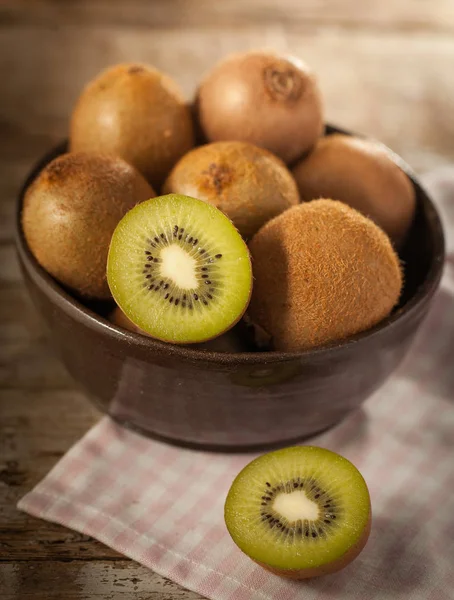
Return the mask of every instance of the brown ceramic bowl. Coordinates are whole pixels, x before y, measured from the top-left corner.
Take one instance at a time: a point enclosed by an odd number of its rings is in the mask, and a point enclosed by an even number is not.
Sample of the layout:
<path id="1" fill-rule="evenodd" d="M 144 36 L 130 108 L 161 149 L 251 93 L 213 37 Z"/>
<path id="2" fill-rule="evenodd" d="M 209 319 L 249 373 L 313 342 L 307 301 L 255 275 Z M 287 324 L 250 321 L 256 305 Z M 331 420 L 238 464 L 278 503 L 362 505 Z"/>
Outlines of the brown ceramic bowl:
<path id="1" fill-rule="evenodd" d="M 87 306 L 74 299 L 39 266 L 27 247 L 20 226 L 22 193 L 18 204 L 16 242 L 25 281 L 36 306 L 48 325 L 52 339 L 70 373 L 101 409 L 117 420 L 151 436 L 188 446 L 222 450 L 259 449 L 302 439 L 333 426 L 362 404 L 389 376 L 405 355 L 427 311 L 440 279 L 444 258 L 444 236 L 436 209 L 407 166 L 399 162 L 412 179 L 417 195 L 417 214 L 407 242 L 401 253 L 405 268 L 405 288 L 400 305 L 391 316 L 372 329 L 337 344 L 299 353 L 259 352 L 229 354 L 178 347 L 118 328 L 104 318 L 111 306 Z M 44 158 L 30 174 L 24 189 L 44 165 L 65 149 L 64 143 Z M 327 134 L 336 129 L 328 127 Z"/>

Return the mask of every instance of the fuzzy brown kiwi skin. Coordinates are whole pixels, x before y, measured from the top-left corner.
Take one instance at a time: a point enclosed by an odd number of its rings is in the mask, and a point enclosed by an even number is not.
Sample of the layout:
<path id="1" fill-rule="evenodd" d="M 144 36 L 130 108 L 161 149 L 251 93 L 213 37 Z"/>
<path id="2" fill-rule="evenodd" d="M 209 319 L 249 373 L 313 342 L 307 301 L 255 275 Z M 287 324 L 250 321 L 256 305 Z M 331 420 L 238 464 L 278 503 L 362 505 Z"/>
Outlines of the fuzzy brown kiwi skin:
<path id="1" fill-rule="evenodd" d="M 368 541 L 371 529 L 372 517 L 371 508 L 369 505 L 369 518 L 365 528 L 362 534 L 358 540 L 353 546 L 349 548 L 345 554 L 331 563 L 317 567 L 298 570 L 291 570 L 279 569 L 258 561 L 254 561 L 266 570 L 274 574 L 287 579 L 298 580 L 313 578 L 338 572 L 350 564 L 361 553 Z"/>
<path id="2" fill-rule="evenodd" d="M 289 164 L 297 160 L 311 149 L 324 130 L 321 95 L 313 73 L 304 63 L 292 57 L 261 51 L 251 51 L 232 55 L 217 65 L 207 76 L 198 89 L 196 102 L 199 123 L 209 141 L 234 140 L 246 141 L 267 149 Z"/>
<path id="3" fill-rule="evenodd" d="M 397 303 L 402 289 L 403 277 L 400 262 L 386 234 L 371 221 L 353 209 L 338 201 L 320 199 L 291 208 L 266 224 L 254 237 L 249 245 L 254 265 L 254 288 L 248 312 L 251 319 L 271 335 L 275 349 L 285 351 L 301 351 L 339 341 L 374 326 L 388 315 Z"/>
<path id="4" fill-rule="evenodd" d="M 173 80 L 153 67 L 138 63 L 130 63 L 117 65 L 102 72 L 87 85 L 80 96 L 73 111 L 70 128 L 70 151 L 93 151 L 118 155 L 137 168 L 156 189 L 161 185 L 169 171 L 179 158 L 194 146 L 194 131 L 190 107 L 186 104 L 178 87 Z"/>
<path id="5" fill-rule="evenodd" d="M 402 246 L 413 221 L 416 205 L 416 200 L 414 188 L 409 178 L 393 160 L 390 152 L 382 145 L 374 141 L 341 134 L 335 134 L 320 139 L 311 154 L 295 166 L 292 171 L 297 183 L 302 202 L 324 197 L 334 198 L 347 204 L 369 217 L 387 233 L 397 248 Z"/>
<path id="6" fill-rule="evenodd" d="M 187 347 L 197 350 L 205 350 L 219 352 L 227 352 L 231 353 L 246 352 L 250 349 L 250 345 L 241 336 L 241 332 L 230 330 L 215 338 L 206 342 L 187 345 Z M 135 325 L 125 314 L 118 305 L 109 316 L 109 320 L 115 325 L 124 329 L 150 337 L 147 333 Z"/>
<path id="7" fill-rule="evenodd" d="M 164 185 L 163 193 L 175 193 L 192 196 L 206 201 L 223 211 L 233 223 L 245 239 L 249 239 L 263 224 L 288 208 L 299 203 L 299 196 L 295 182 L 290 172 L 281 160 L 266 150 L 245 142 L 235 141 L 226 141 L 208 144 L 192 150 L 181 159 L 172 170 Z"/>
<path id="8" fill-rule="evenodd" d="M 22 227 L 28 246 L 41 266 L 74 294 L 83 298 L 104 300 L 111 298 L 106 276 L 107 255 L 111 237 L 116 226 L 123 216 L 138 203 L 155 196 L 153 189 L 135 169 L 120 158 L 89 153 L 73 153 L 59 156 L 45 167 L 27 190 L 24 198 L 21 219 Z"/>

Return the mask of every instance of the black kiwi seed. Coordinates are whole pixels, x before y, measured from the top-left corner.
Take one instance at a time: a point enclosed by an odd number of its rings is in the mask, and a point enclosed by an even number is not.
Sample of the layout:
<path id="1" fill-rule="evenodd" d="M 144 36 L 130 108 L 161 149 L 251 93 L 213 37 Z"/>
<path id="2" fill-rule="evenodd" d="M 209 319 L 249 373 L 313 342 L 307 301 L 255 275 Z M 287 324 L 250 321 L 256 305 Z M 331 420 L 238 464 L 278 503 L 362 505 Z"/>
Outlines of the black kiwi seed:
<path id="1" fill-rule="evenodd" d="M 216 301 L 216 280 L 212 281 L 214 276 L 211 265 L 215 260 L 222 257 L 221 253 L 214 254 L 201 244 L 197 249 L 198 261 L 203 260 L 204 265 L 196 266 L 196 273 L 199 279 L 198 287 L 204 283 L 209 286 L 209 294 L 205 291 L 201 292 L 201 287 L 192 290 L 189 294 L 185 293 L 181 295 L 177 285 L 168 280 L 162 279 L 152 287 L 148 285 L 150 281 L 154 282 L 154 277 L 158 277 L 160 273 L 157 266 L 162 262 L 157 251 L 151 252 L 149 247 L 159 249 L 174 243 L 176 238 L 194 247 L 199 244 L 199 239 L 193 236 L 190 231 L 185 231 L 185 228 L 176 224 L 168 231 L 157 232 L 154 236 L 146 239 L 147 247 L 144 251 L 145 262 L 142 272 L 146 281 L 146 289 L 159 292 L 171 289 L 174 294 L 164 293 L 163 298 L 176 306 L 191 310 L 195 308 L 192 301 L 199 301 L 203 306 L 207 306 L 212 302 Z"/>

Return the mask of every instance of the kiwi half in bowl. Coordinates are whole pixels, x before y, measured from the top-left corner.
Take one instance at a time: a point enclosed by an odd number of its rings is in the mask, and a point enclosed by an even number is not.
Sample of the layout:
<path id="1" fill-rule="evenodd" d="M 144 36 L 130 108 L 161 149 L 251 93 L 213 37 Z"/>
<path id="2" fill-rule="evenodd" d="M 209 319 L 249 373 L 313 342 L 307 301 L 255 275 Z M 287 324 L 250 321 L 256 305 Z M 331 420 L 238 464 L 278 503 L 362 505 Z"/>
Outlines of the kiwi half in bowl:
<path id="1" fill-rule="evenodd" d="M 368 488 L 362 476 L 353 464 L 343 457 L 326 449 L 308 446 L 300 446 L 275 451 L 255 459 L 242 470 L 235 479 L 228 493 L 225 504 L 225 520 L 227 528 L 233 540 L 243 552 L 260 565 L 278 575 L 294 579 L 303 579 L 331 573 L 341 569 L 358 556 L 368 540 L 371 523 L 371 506 Z"/>
<path id="2" fill-rule="evenodd" d="M 247 308 L 252 290 L 252 269 L 247 246 L 229 219 L 215 207 L 201 200 L 176 194 L 169 194 L 145 202 L 131 210 L 120 222 L 113 233 L 108 257 L 107 278 L 114 299 L 126 315 L 137 327 L 157 339 L 178 344 L 198 343 L 217 337 L 237 323 Z"/>

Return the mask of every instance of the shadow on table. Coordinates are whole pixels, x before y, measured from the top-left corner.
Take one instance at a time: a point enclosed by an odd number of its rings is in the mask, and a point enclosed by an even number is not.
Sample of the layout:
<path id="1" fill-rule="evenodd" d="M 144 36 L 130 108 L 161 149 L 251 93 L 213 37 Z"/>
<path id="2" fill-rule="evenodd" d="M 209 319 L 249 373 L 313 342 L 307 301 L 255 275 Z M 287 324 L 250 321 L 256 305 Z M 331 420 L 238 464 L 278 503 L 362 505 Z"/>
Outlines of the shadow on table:
<path id="1" fill-rule="evenodd" d="M 341 572 L 319 579 L 309 580 L 305 583 L 312 591 L 323 593 L 323 597 L 338 598 L 340 586 L 343 591 L 351 590 L 359 598 L 374 598 L 376 593 L 382 597 L 388 594 L 390 598 L 407 598 L 415 590 L 422 586 L 424 582 L 433 572 L 434 566 L 432 557 L 429 555 L 427 547 L 416 551 L 410 544 L 412 536 L 406 521 L 398 518 L 378 516 L 373 519 L 372 529 L 368 543 L 362 553 L 354 562 Z"/>

